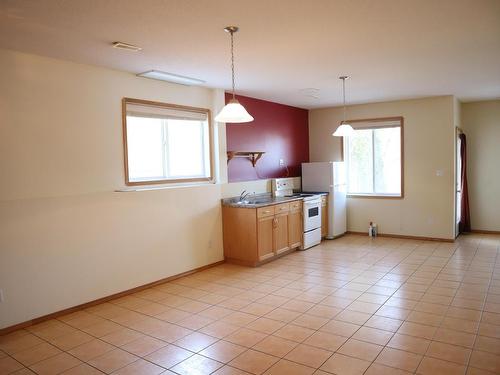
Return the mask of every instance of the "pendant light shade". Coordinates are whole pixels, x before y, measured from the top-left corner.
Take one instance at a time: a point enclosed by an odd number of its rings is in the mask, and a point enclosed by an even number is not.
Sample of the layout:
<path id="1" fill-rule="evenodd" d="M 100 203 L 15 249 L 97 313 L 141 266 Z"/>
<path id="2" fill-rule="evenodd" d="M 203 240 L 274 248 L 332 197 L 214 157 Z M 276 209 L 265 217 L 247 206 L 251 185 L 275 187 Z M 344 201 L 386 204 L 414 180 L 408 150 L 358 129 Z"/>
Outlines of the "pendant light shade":
<path id="1" fill-rule="evenodd" d="M 338 78 L 341 79 L 343 83 L 343 120 L 340 125 L 332 135 L 338 137 L 344 137 L 349 136 L 353 134 L 354 130 L 351 125 L 346 122 L 346 111 L 345 90 L 345 80 L 349 78 L 349 76 L 342 76 Z"/>
<path id="2" fill-rule="evenodd" d="M 250 122 L 254 120 L 254 119 L 239 102 L 235 99 L 231 99 L 229 103 L 223 107 L 219 114 L 215 117 L 215 121 L 219 122 L 236 123 L 241 123 Z"/>
<path id="3" fill-rule="evenodd" d="M 230 34 L 231 38 L 231 59 L 232 81 L 232 98 L 229 103 L 225 105 L 215 118 L 215 121 L 219 122 L 230 123 L 244 123 L 253 121 L 254 119 L 239 102 L 235 97 L 235 84 L 234 61 L 234 33 L 238 31 L 238 27 L 234 26 L 229 26 L 223 29 Z"/>
<path id="4" fill-rule="evenodd" d="M 332 135 L 338 137 L 344 137 L 352 135 L 352 134 L 354 130 L 351 125 L 347 124 L 341 124 Z"/>

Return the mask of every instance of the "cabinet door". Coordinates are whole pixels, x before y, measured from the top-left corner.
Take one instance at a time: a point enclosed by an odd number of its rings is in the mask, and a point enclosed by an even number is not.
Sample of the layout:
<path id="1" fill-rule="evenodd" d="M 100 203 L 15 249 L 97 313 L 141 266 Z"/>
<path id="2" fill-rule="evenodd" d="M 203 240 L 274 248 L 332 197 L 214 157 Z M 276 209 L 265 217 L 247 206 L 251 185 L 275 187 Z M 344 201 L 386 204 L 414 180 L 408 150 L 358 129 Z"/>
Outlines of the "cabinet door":
<path id="1" fill-rule="evenodd" d="M 274 216 L 266 216 L 258 219 L 257 231 L 258 243 L 258 256 L 260 261 L 267 259 L 274 256 L 274 251 L 273 234 L 275 223 Z"/>
<path id="2" fill-rule="evenodd" d="M 328 233 L 328 221 L 327 198 L 326 196 L 322 196 L 321 213 L 321 235 L 322 237 L 326 237 Z"/>
<path id="3" fill-rule="evenodd" d="M 302 243 L 303 231 L 303 225 L 302 210 L 298 209 L 290 212 L 288 219 L 288 230 L 289 244 L 289 248 L 293 248 L 300 247 Z"/>
<path id="4" fill-rule="evenodd" d="M 274 231 L 274 245 L 275 253 L 279 254 L 290 249 L 289 245 L 288 230 L 288 219 L 289 215 L 287 211 L 287 213 L 279 214 L 275 215 L 274 220 L 275 220 Z"/>

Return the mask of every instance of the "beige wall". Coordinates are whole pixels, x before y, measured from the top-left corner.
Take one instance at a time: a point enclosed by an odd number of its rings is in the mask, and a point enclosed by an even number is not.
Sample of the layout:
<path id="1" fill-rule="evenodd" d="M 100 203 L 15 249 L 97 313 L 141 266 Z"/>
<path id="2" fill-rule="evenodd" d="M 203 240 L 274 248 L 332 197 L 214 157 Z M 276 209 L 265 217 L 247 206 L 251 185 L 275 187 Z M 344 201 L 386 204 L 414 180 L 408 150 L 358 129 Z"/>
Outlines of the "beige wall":
<path id="1" fill-rule="evenodd" d="M 404 199 L 384 199 L 348 198 L 348 230 L 366 232 L 370 221 L 377 222 L 380 233 L 452 239 L 454 235 L 454 99 L 450 96 L 349 106 L 347 118 L 355 119 L 400 116 L 404 116 L 404 141 L 405 195 Z M 310 161 L 332 161 L 341 160 L 340 139 L 330 136 L 342 119 L 342 108 L 310 110 L 309 121 Z M 438 177 L 436 171 L 441 171 L 442 175 Z"/>
<path id="2" fill-rule="evenodd" d="M 170 84 L 136 77 L 132 74 L 9 51 L 0 50 L 0 172 L 2 179 L 0 186 L 0 283 L 5 299 L 0 305 L 0 328 L 8 326 L 218 261 L 223 259 L 220 204 L 221 188 L 220 184 L 135 192 L 113 192 L 124 187 L 121 116 L 121 98 L 130 97 L 217 109 L 224 103 L 223 91 Z M 219 135 L 217 169 L 219 181 L 225 182 L 225 128 L 215 129 Z"/>
<path id="3" fill-rule="evenodd" d="M 471 225 L 473 229 L 479 230 L 500 231 L 500 175 L 499 171 L 500 149 L 500 100 L 462 103 L 462 127 L 467 138 L 468 166 L 467 170 L 468 176 L 469 200 L 471 211 Z"/>

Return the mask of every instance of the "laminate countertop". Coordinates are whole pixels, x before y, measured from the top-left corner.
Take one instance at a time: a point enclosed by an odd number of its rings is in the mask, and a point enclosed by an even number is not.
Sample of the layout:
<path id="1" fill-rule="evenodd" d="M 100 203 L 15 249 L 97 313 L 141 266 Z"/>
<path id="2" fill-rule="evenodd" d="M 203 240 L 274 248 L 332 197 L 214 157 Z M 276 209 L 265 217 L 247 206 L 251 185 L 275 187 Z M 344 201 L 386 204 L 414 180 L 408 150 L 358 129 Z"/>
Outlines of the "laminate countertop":
<path id="1" fill-rule="evenodd" d="M 297 196 L 279 197 L 273 197 L 270 193 L 264 194 L 250 195 L 243 200 L 240 201 L 240 197 L 234 197 L 222 199 L 222 205 L 225 206 L 243 208 L 256 208 L 290 202 L 304 199 L 304 197 Z M 328 195 L 328 193 L 322 192 L 314 193 L 314 194 L 321 195 Z"/>

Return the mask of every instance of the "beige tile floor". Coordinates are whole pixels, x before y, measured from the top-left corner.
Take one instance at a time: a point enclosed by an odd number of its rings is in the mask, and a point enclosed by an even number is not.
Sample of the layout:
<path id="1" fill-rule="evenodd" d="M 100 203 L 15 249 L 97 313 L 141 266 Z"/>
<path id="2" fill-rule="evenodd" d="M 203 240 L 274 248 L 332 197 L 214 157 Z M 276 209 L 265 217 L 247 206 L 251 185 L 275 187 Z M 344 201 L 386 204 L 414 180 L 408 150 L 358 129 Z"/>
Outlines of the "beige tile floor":
<path id="1" fill-rule="evenodd" d="M 99 374 L 103 373 L 124 374 L 284 374 L 289 375 L 312 374 L 455 374 L 488 375 L 500 372 L 500 236 L 468 235 L 453 243 L 446 243 L 380 238 L 373 240 L 360 236 L 346 236 L 302 252 L 296 252 L 259 268 L 248 268 L 225 264 L 131 295 L 0 337 L 0 374 Z"/>

